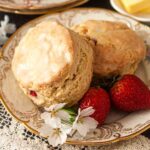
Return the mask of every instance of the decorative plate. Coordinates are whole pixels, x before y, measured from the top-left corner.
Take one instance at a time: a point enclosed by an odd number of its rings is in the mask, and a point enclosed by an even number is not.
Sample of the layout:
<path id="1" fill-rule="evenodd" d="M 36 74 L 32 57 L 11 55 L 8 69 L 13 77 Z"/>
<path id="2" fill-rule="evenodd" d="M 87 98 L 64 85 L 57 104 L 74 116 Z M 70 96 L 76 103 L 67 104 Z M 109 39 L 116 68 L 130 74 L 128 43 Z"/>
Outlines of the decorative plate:
<path id="1" fill-rule="evenodd" d="M 146 22 L 150 22 L 150 12 L 148 13 L 139 13 L 141 12 L 134 14 L 129 14 L 123 7 L 120 1 L 121 0 L 110 0 L 110 2 L 113 8 L 120 13 L 133 18 L 139 21 Z"/>
<path id="2" fill-rule="evenodd" d="M 127 17 L 123 16 L 111 11 L 102 9 L 91 9 L 85 9 L 74 9 L 67 11 L 50 15 L 46 15 L 29 22 L 20 28 L 8 41 L 2 48 L 2 57 L 0 60 L 0 91 L 2 102 L 9 112 L 13 116 L 19 121 L 25 125 L 32 133 L 38 134 L 38 130 L 41 124 L 40 114 L 40 110 L 33 104 L 29 98 L 25 96 L 21 90 L 16 82 L 11 70 L 11 61 L 13 56 L 14 50 L 16 46 L 22 37 L 27 31 L 31 27 L 35 26 L 36 24 L 41 22 L 41 21 L 50 19 L 59 21 L 59 22 L 68 27 L 81 23 L 83 21 L 91 19 L 99 20 L 103 20 L 118 21 L 125 23 L 131 28 L 136 31 L 138 35 L 142 37 L 147 45 L 148 49 L 146 58 L 140 65 L 136 73 L 150 88 L 150 28 L 135 21 Z M 131 138 L 141 133 L 146 130 L 150 127 L 150 110 L 139 111 L 132 113 L 125 113 L 114 110 L 112 110 L 105 124 L 95 130 L 90 132 L 85 138 L 80 137 L 77 133 L 72 136 L 68 137 L 67 143 L 72 144 L 93 145 L 100 144 L 104 144 L 111 143 Z"/>
<path id="3" fill-rule="evenodd" d="M 81 5 L 87 2 L 89 0 L 19 0 L 21 1 L 15 0 L 0 0 L 0 11 L 15 13 L 20 14 L 44 14 L 44 13 L 60 11 Z"/>

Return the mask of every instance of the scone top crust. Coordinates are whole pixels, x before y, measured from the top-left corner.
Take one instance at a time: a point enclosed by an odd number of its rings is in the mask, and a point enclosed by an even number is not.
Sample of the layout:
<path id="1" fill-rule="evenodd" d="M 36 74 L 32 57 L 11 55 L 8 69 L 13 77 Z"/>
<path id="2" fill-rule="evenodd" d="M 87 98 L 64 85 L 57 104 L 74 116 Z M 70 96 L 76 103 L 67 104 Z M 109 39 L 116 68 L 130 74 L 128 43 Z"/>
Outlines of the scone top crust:
<path id="1" fill-rule="evenodd" d="M 14 74 L 16 78 L 24 87 L 37 86 L 45 84 L 59 81 L 62 78 L 67 75 L 67 71 L 71 68 L 74 55 L 73 46 L 69 30 L 58 23 L 54 21 L 45 21 L 28 30 L 24 37 L 21 40 L 15 50 L 15 53 L 12 62 L 12 69 Z"/>
<path id="2" fill-rule="evenodd" d="M 95 56 L 94 63 L 94 73 L 95 73 L 102 77 L 110 77 L 116 75 L 121 75 L 129 73 L 134 73 L 140 61 L 143 60 L 146 54 L 146 48 L 144 43 L 142 39 L 133 31 L 125 24 L 118 22 L 105 21 L 93 20 L 89 20 L 73 27 L 71 28 L 75 31 L 89 39 L 90 43 L 91 42 L 94 49 Z"/>
<path id="3" fill-rule="evenodd" d="M 98 40 L 99 42 L 99 38 L 97 37 L 101 36 L 101 33 L 105 33 L 113 31 L 116 32 L 118 30 L 128 30 L 129 28 L 128 26 L 122 23 L 118 22 L 105 21 L 93 20 L 88 20 L 78 25 L 73 26 L 72 29 L 77 32 L 83 35 L 86 35 L 88 37 L 89 35 L 89 38 L 98 38 L 94 40 Z"/>

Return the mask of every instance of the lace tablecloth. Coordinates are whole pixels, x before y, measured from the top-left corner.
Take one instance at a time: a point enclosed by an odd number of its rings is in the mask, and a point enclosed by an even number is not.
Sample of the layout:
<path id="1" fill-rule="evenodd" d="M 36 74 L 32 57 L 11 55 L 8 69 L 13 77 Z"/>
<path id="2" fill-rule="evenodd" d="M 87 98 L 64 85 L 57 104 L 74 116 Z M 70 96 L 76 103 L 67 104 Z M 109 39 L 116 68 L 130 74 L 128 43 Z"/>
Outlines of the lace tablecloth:
<path id="1" fill-rule="evenodd" d="M 33 134 L 26 129 L 25 130 L 24 126 L 19 123 L 14 119 L 10 116 L 1 103 L 0 104 L 0 150 L 135 150 L 139 149 L 142 150 L 150 150 L 150 140 L 147 138 L 143 136 L 139 136 L 133 139 L 126 141 L 116 143 L 111 145 L 95 147 L 85 146 L 75 146 L 64 144 L 65 145 L 59 147 L 53 148 L 49 145 L 46 139 L 40 137 Z"/>

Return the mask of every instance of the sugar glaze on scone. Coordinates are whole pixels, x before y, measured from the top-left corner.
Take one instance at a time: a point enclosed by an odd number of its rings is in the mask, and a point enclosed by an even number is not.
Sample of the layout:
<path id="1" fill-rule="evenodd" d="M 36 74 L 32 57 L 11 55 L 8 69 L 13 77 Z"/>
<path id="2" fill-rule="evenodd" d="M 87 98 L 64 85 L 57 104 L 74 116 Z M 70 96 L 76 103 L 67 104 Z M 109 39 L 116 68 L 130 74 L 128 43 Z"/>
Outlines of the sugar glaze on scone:
<path id="1" fill-rule="evenodd" d="M 55 103 L 60 103 L 64 102 L 70 105 L 77 103 L 88 89 L 91 81 L 93 70 L 92 64 L 93 62 L 93 51 L 91 47 L 85 39 L 76 33 L 70 30 L 58 23 L 54 21 L 45 21 L 38 24 L 34 27 L 28 30 L 27 32 L 21 40 L 15 50 L 14 56 L 12 62 L 12 70 L 16 79 L 26 95 L 28 95 L 33 101 L 33 102 L 39 106 L 48 106 Z"/>
<path id="2" fill-rule="evenodd" d="M 98 74 L 101 77 L 108 78 L 112 76 L 134 73 L 137 68 L 138 64 L 145 58 L 146 52 L 146 48 L 144 43 L 142 39 L 133 31 L 126 25 L 122 23 L 118 22 L 104 21 L 93 20 L 89 20 L 73 27 L 73 30 L 84 36 L 89 39 L 93 47 L 95 56 L 94 59 L 94 73 Z"/>

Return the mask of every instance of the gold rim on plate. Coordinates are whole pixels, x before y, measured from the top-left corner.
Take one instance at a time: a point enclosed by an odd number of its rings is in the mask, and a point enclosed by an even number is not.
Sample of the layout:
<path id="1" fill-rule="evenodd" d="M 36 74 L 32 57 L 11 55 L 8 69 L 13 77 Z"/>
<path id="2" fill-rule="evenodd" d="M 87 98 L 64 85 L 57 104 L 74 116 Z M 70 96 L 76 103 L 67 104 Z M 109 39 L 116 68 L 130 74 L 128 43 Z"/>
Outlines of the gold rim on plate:
<path id="1" fill-rule="evenodd" d="M 11 2 L 13 3 L 9 2 L 5 2 L 7 3 L 0 2 L 0 6 L 4 7 L 2 8 L 10 9 L 14 9 L 12 10 L 16 9 L 20 10 L 25 9 L 31 10 L 44 9 L 56 7 L 60 7 L 65 5 L 70 4 L 73 2 L 76 2 L 81 0 L 67 0 L 64 2 L 60 2 L 58 3 L 54 2 L 50 4 L 41 4 L 41 7 L 40 4 L 40 0 L 38 4 L 40 5 L 33 4 L 33 5 L 31 4 L 30 6 L 30 2 L 28 5 L 28 1 L 26 4 L 22 4 L 18 5 L 14 2 L 15 3 Z M 3 1 L 5 0 L 1 0 Z"/>
<path id="2" fill-rule="evenodd" d="M 81 140 L 73 140 L 75 141 L 68 140 L 67 139 L 66 144 L 79 145 L 89 145 L 93 146 L 98 145 L 104 145 L 114 143 L 121 141 L 128 140 L 137 136 L 147 130 L 150 129 L 150 124 L 144 127 L 140 130 L 129 135 L 121 137 L 119 137 L 115 139 L 103 142 L 102 142 L 98 140 L 88 141 L 88 142 L 85 140 L 79 141 Z M 30 127 L 27 123 L 28 123 L 28 121 L 24 121 L 20 120 L 17 116 L 15 116 L 11 110 L 9 108 L 2 97 L 1 95 L 0 97 L 1 101 L 4 106 L 11 116 L 16 119 L 16 120 L 22 124 L 31 132 L 37 135 L 39 135 L 39 132 Z M 2 48 L 2 52 L 1 56 L 3 57 L 3 52 L 4 50 L 11 41 L 18 33 L 19 32 L 24 28 L 24 26 L 31 24 L 34 22 L 39 20 L 40 19 L 50 15 L 51 14 L 47 14 L 32 20 L 27 23 L 26 23 L 22 26 L 10 37 Z M 73 9 L 65 11 L 64 12 L 76 10 L 84 10 L 82 9 L 91 10 L 106 10 L 104 11 L 109 12 L 117 14 L 119 14 L 115 12 L 110 10 L 98 8 L 76 8 L 74 9 Z M 144 25 L 142 25 L 146 27 L 148 26 Z M 140 24 L 142 23 L 137 22 Z M 58 14 L 60 13 L 55 13 Z M 122 16 L 124 16 L 123 14 Z"/>

